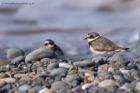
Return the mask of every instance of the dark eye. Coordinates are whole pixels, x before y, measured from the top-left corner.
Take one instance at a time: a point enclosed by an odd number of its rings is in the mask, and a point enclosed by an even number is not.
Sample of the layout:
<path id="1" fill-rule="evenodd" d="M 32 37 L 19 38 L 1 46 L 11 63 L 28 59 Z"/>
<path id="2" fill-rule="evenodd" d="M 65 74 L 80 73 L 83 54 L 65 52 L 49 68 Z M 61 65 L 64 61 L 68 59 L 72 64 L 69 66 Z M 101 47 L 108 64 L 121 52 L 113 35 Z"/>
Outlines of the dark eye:
<path id="1" fill-rule="evenodd" d="M 95 36 L 91 35 L 90 38 L 93 38 Z"/>
<path id="2" fill-rule="evenodd" d="M 46 43 L 43 45 L 47 45 L 46 46 L 50 44 Z"/>
<path id="3" fill-rule="evenodd" d="M 48 44 L 52 45 L 55 43 L 51 42 Z"/>

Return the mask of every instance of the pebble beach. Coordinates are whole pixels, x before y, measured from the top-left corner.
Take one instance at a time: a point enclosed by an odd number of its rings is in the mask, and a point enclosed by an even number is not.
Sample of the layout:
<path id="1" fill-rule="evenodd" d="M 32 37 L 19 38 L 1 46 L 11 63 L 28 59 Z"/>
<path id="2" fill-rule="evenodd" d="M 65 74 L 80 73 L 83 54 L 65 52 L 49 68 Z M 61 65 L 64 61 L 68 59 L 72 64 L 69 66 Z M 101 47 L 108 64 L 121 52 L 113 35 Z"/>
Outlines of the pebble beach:
<path id="1" fill-rule="evenodd" d="M 20 2 L 20 0 L 14 0 L 10 5 L 10 0 L 9 1 L 1 0 L 0 3 L 0 93 L 140 93 L 140 31 L 139 33 L 140 27 L 139 17 L 140 1 L 138 0 L 95 0 L 91 1 L 83 0 L 72 0 L 68 1 L 64 0 L 27 0 L 22 0 L 27 3 Z M 112 56 L 100 55 L 96 56 L 90 51 L 88 45 L 87 41 L 83 40 L 88 32 L 96 32 L 105 37 L 106 37 L 122 47 L 126 47 L 130 48 L 130 52 L 121 52 L 117 53 Z M 44 41 L 47 39 L 51 39 L 64 51 L 65 57 L 64 59 L 61 58 L 52 51 L 44 47 Z M 12 3 L 15 5 L 11 5 Z"/>

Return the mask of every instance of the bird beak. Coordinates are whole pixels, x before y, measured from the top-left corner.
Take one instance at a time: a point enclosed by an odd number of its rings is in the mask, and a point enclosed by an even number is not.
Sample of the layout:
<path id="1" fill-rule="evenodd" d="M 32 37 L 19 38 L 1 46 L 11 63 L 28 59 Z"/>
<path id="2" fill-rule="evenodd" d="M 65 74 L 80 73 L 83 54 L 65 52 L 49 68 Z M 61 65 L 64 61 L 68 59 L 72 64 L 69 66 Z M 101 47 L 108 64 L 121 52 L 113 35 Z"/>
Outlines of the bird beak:
<path id="1" fill-rule="evenodd" d="M 84 40 L 88 39 L 88 37 L 87 37 L 82 40 Z"/>

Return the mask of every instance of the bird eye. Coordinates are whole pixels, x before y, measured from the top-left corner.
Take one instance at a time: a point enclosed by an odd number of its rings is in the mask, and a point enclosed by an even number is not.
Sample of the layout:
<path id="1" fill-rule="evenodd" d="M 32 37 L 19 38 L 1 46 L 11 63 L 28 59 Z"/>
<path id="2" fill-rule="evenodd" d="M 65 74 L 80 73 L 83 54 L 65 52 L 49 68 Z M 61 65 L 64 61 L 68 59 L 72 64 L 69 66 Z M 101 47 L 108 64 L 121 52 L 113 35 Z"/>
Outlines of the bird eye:
<path id="1" fill-rule="evenodd" d="M 55 43 L 51 42 L 48 44 L 52 45 Z"/>
<path id="2" fill-rule="evenodd" d="M 90 38 L 93 38 L 95 36 L 91 35 L 90 34 Z"/>
<path id="3" fill-rule="evenodd" d="M 50 44 L 46 43 L 44 45 L 46 46 Z"/>

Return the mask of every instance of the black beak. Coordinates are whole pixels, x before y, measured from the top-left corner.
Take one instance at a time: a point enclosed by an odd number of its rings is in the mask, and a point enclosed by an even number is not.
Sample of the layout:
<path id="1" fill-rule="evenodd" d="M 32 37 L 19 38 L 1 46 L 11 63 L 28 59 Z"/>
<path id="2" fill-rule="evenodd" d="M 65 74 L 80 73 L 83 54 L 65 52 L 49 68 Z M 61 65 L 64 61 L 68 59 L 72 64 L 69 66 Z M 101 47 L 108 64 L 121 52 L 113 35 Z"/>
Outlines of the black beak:
<path id="1" fill-rule="evenodd" d="M 87 37 L 82 40 L 84 40 L 88 39 L 88 37 Z"/>

